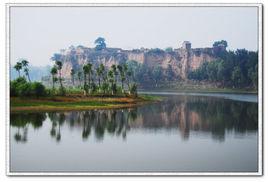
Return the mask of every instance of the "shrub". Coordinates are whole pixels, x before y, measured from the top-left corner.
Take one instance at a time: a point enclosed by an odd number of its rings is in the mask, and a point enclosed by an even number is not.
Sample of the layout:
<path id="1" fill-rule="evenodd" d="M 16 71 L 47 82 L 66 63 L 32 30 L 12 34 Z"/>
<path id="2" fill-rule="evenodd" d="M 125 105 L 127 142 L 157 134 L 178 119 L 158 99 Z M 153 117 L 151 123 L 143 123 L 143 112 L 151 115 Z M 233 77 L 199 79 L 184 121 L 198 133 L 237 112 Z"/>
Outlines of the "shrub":
<path id="1" fill-rule="evenodd" d="M 17 90 L 18 96 L 22 97 L 26 96 L 30 96 L 32 95 L 31 92 L 32 92 L 31 85 L 30 83 L 22 83 L 20 84 L 19 84 L 16 90 Z"/>
<path id="2" fill-rule="evenodd" d="M 45 96 L 46 95 L 46 91 L 45 87 L 42 83 L 38 82 L 35 82 L 31 84 L 31 95 L 33 95 L 37 97 L 41 96 Z"/>
<path id="3" fill-rule="evenodd" d="M 19 78 L 17 78 L 17 79 L 10 82 L 10 96 L 17 96 L 21 97 L 30 96 L 34 96 L 38 97 L 40 96 L 44 96 L 46 95 L 46 91 L 45 87 L 42 83 L 38 82 L 35 82 L 31 83 L 27 82 L 25 78 L 21 77 Z"/>
<path id="4" fill-rule="evenodd" d="M 26 79 L 24 77 L 21 77 L 17 78 L 17 79 L 10 82 L 10 95 L 13 96 L 19 96 L 19 90 L 18 88 L 19 86 L 27 83 Z"/>

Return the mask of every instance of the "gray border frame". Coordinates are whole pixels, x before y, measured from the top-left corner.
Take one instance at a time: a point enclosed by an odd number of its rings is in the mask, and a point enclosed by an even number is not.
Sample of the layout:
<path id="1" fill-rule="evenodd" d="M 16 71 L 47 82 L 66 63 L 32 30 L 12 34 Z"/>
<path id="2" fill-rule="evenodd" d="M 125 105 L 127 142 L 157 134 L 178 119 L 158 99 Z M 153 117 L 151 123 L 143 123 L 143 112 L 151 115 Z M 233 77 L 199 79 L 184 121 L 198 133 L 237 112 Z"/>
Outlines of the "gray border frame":
<path id="1" fill-rule="evenodd" d="M 11 176 L 263 176 L 263 143 L 263 132 L 264 128 L 263 119 L 263 76 L 263 17 L 263 4 L 259 3 L 6 3 L 6 23 L 5 21 L 6 29 L 6 60 L 5 64 L 6 72 L 6 104 L 6 143 L 6 175 Z M 257 7 L 258 9 L 258 65 L 262 65 L 258 67 L 258 172 L 10 172 L 10 137 L 9 133 L 10 127 L 10 105 L 9 98 L 10 92 L 9 88 L 10 70 L 9 71 L 10 65 L 10 8 L 13 7 L 87 7 L 85 8 L 94 7 Z"/>

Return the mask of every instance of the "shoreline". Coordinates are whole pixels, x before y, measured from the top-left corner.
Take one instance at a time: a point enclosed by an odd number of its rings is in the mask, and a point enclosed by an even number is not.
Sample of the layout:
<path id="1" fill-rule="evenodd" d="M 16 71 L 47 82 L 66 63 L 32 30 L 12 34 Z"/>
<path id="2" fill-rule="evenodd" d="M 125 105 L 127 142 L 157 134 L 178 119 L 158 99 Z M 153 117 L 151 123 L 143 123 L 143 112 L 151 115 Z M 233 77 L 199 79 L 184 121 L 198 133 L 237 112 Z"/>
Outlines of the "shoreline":
<path id="1" fill-rule="evenodd" d="M 94 96 L 88 97 L 66 96 L 45 97 L 39 98 L 28 98 L 10 97 L 10 111 L 11 113 L 28 111 L 32 112 L 49 111 L 70 111 L 74 110 L 78 111 L 80 110 L 109 109 L 120 109 L 131 108 L 147 104 L 161 101 L 163 97 L 146 95 L 141 95 L 136 98 L 119 96 L 121 97 L 98 97 Z"/>
<path id="2" fill-rule="evenodd" d="M 217 88 L 213 89 L 154 89 L 153 91 L 148 89 L 142 89 L 138 90 L 138 93 L 144 94 L 142 93 L 159 92 L 165 92 L 186 93 L 184 92 L 191 93 L 214 93 L 231 94 L 254 94 L 258 95 L 258 91 L 251 90 L 237 89 L 226 89 Z"/>

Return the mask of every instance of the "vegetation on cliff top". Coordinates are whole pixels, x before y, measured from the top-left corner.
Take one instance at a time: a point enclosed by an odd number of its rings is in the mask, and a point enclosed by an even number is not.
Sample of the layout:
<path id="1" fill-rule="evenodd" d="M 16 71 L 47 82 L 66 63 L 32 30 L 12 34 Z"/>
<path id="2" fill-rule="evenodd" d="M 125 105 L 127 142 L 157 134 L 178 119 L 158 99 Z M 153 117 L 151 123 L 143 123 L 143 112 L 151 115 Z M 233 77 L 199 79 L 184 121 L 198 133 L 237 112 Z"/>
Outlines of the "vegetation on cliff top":
<path id="1" fill-rule="evenodd" d="M 235 52 L 231 51 L 227 52 L 227 51 L 219 53 L 218 55 L 219 59 L 215 61 L 203 63 L 199 68 L 193 71 L 188 74 L 189 79 L 193 80 L 204 81 L 208 81 L 214 83 L 218 83 L 219 87 L 236 88 L 240 89 L 243 88 L 252 88 L 256 90 L 258 86 L 258 52 L 248 51 L 243 49 L 241 50 L 236 50 Z"/>
<path id="2" fill-rule="evenodd" d="M 201 81 L 202 83 L 215 84 L 220 88 L 247 89 L 256 90 L 258 86 L 257 82 L 258 80 L 258 52 L 254 51 L 248 51 L 244 49 L 238 49 L 234 51 L 227 51 L 226 49 L 228 45 L 227 41 L 223 40 L 214 42 L 212 48 L 206 48 L 201 50 L 213 58 L 213 61 L 205 60 L 203 64 L 197 69 L 184 70 L 186 75 L 186 80 L 179 75 L 177 70 L 181 70 L 182 65 L 178 63 L 178 69 L 171 63 L 165 63 L 165 66 L 159 64 L 159 59 L 162 59 L 161 55 L 168 54 L 171 56 L 181 56 L 174 54 L 177 52 L 172 47 L 168 47 L 164 50 L 158 48 L 150 49 L 139 49 L 136 51 L 144 51 L 149 56 L 155 57 L 158 63 L 139 63 L 134 60 L 128 60 L 123 54 L 121 49 L 106 48 L 105 38 L 99 37 L 95 42 L 96 46 L 93 52 L 91 52 L 83 56 L 89 60 L 89 64 L 96 69 L 101 64 L 97 61 L 101 58 L 105 58 L 109 55 L 116 58 L 120 65 L 126 64 L 133 80 L 138 84 L 140 88 L 146 88 L 157 89 L 161 85 L 165 84 L 165 87 L 170 88 L 170 82 L 178 83 L 179 82 L 184 82 L 188 80 Z M 63 55 L 54 54 L 53 59 L 59 61 L 70 60 L 73 65 L 73 70 L 77 72 L 83 72 L 84 67 L 77 63 L 78 56 L 73 48 L 67 55 Z M 74 74 L 71 80 L 81 80 L 84 75 L 80 76 Z M 200 55 L 201 49 L 192 49 L 194 55 Z M 98 76 L 91 75 L 93 80 L 98 80 Z M 106 54 L 110 52 L 110 54 Z"/>

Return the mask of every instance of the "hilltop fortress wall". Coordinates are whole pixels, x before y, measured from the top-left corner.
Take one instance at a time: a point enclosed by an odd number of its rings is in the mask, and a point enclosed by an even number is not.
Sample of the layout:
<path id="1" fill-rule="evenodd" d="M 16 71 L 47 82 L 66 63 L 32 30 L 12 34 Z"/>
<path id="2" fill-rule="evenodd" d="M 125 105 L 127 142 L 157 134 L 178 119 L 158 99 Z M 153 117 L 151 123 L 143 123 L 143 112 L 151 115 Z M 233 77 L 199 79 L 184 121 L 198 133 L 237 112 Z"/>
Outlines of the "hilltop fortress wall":
<path id="1" fill-rule="evenodd" d="M 182 79 L 186 81 L 188 72 L 198 68 L 205 62 L 209 62 L 217 59 L 215 52 L 225 50 L 225 47 L 201 48 L 191 48 L 191 42 L 185 41 L 180 48 L 169 51 L 165 51 L 158 49 L 145 49 L 125 50 L 118 48 L 107 48 L 101 51 L 97 51 L 93 48 L 89 48 L 81 46 L 75 47 L 71 47 L 67 50 L 62 50 L 60 54 L 63 65 L 62 74 L 66 77 L 70 77 L 70 73 L 72 68 L 77 69 L 85 64 L 89 62 L 95 65 L 102 63 L 106 66 L 109 67 L 114 64 L 120 64 L 125 62 L 128 60 L 132 60 L 136 61 L 141 64 L 145 64 L 149 67 L 153 67 L 158 66 L 162 67 L 163 69 L 167 69 L 170 65 L 174 73 Z"/>

